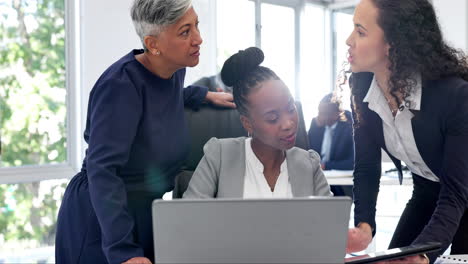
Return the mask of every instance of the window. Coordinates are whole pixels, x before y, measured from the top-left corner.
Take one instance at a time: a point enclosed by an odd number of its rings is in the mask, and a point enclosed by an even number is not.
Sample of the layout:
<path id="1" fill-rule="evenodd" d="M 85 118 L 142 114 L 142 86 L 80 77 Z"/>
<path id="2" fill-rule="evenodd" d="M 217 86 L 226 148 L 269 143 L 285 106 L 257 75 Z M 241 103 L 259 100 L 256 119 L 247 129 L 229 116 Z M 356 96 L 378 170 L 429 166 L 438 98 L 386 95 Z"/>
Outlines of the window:
<path id="1" fill-rule="evenodd" d="M 293 8 L 289 7 L 262 3 L 261 8 L 261 47 L 265 55 L 265 60 L 263 65 L 272 69 L 285 83 L 289 88 L 293 97 L 295 94 L 295 74 L 296 70 L 295 59 L 295 13 Z"/>
<path id="2" fill-rule="evenodd" d="M 51 1 L 38 1 L 24 0 L 7 2 L 3 4 L 0 31 L 2 38 L 0 61 L 1 72 L 0 107 L 2 115 L 0 121 L 2 144 L 1 167 L 14 167 L 28 165 L 61 164 L 67 160 L 66 111 L 65 49 L 64 4 L 63 0 Z"/>
<path id="3" fill-rule="evenodd" d="M 274 70 L 289 88 L 295 99 L 302 102 L 306 126 L 310 124 L 312 117 L 317 114 L 318 103 L 322 97 L 332 89 L 331 78 L 331 48 L 327 47 L 330 42 L 329 29 L 329 13 L 320 1 L 270 0 L 217 0 L 217 21 L 216 29 L 217 49 L 217 66 L 220 71 L 225 60 L 239 50 L 252 46 L 258 46 L 264 51 L 265 55 L 264 65 Z"/>
<path id="4" fill-rule="evenodd" d="M 307 4 L 301 19 L 301 34 L 300 38 L 301 44 L 300 78 L 300 86 L 299 84 L 302 105 L 304 114 L 305 126 L 309 128 L 312 118 L 318 114 L 318 105 L 322 97 L 331 91 L 331 87 L 330 67 L 326 67 L 330 64 L 327 55 L 329 51 L 327 47 L 328 40 L 327 35 L 327 22 L 326 11 L 324 7 L 312 4 Z"/>
<path id="5" fill-rule="evenodd" d="M 57 213 L 68 179 L 62 179 L 60 180 L 49 180 L 37 182 L 14 184 L 0 184 L 0 263 L 54 263 L 54 251 Z"/>
<path id="6" fill-rule="evenodd" d="M 255 2 L 248 0 L 193 0 L 193 4 L 200 20 L 199 28 L 204 41 L 201 47 L 201 55 L 199 64 L 195 67 L 191 68 L 187 68 L 187 74 L 185 78 L 185 85 L 187 86 L 192 84 L 201 78 L 206 77 L 212 77 L 220 72 L 226 59 L 240 50 L 248 47 L 255 46 Z"/>
<path id="7" fill-rule="evenodd" d="M 77 152 L 78 146 L 76 135 L 77 122 L 68 122 L 76 119 L 76 103 L 71 99 L 75 92 L 74 86 L 75 74 L 75 51 L 70 53 L 66 39 L 74 39 L 72 32 L 74 15 L 66 16 L 66 0 L 18 0 L 0 2 L 0 34 L 2 38 L 0 45 L 0 116 L 1 151 L 0 156 L 0 183 L 22 181 L 32 181 L 50 178 L 58 178 L 73 174 L 79 160 Z M 72 15 L 73 6 L 69 6 L 68 11 Z"/>
<path id="8" fill-rule="evenodd" d="M 333 74 L 334 76 L 334 80 L 338 80 L 341 73 L 345 70 L 349 70 L 349 65 L 347 62 L 347 54 L 348 46 L 346 45 L 346 41 L 352 31 L 354 27 L 353 20 L 354 7 L 345 8 L 337 9 L 332 12 L 332 22 L 334 41 L 334 52 L 333 56 L 334 62 L 334 70 Z M 351 109 L 350 104 L 350 90 L 347 82 L 339 88 L 342 93 L 342 105 L 344 109 L 349 110 Z"/>
<path id="9" fill-rule="evenodd" d="M 56 218 L 57 211 L 68 179 L 54 180 L 49 179 L 72 177 L 81 162 L 81 146 L 77 131 L 79 126 L 76 83 L 78 45 L 74 34 L 77 2 L 66 0 L 17 0 L 13 1 L 0 1 L 0 128 L 1 142 L 0 165 L 0 263 L 48 261 L 53 254 Z"/>
<path id="10" fill-rule="evenodd" d="M 220 72 L 225 61 L 232 55 L 248 47 L 255 46 L 255 4 L 253 1 L 245 0 L 223 0 L 216 2 L 217 8 L 216 16 L 217 26 L 216 36 L 217 46 L 217 68 Z"/>

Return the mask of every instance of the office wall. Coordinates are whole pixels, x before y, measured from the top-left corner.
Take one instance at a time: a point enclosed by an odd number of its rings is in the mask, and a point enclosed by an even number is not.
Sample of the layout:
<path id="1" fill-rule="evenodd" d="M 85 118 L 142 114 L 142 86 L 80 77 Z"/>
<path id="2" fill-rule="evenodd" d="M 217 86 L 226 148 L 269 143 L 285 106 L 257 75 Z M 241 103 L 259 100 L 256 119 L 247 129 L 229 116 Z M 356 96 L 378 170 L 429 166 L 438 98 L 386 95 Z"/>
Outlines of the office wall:
<path id="1" fill-rule="evenodd" d="M 444 37 L 449 44 L 456 48 L 462 49 L 466 52 L 468 52 L 468 0 L 432 0 L 435 9 L 441 26 Z"/>
<path id="2" fill-rule="evenodd" d="M 129 15 L 129 11 L 132 0 L 120 0 L 116 1 L 110 0 L 81 0 L 79 7 L 79 51 L 80 66 L 79 75 L 80 103 L 81 109 L 79 118 L 81 122 L 78 133 L 81 137 L 81 156 L 84 157 L 85 150 L 87 146 L 81 136 L 85 128 L 86 120 L 87 106 L 90 92 L 95 82 L 106 68 L 112 63 L 129 52 L 134 48 L 140 48 L 141 46 L 135 32 Z"/>
<path id="3" fill-rule="evenodd" d="M 81 77 L 83 90 L 89 92 L 97 79 L 106 68 L 113 62 L 126 54 L 132 49 L 142 47 L 133 28 L 129 13 L 132 0 L 121 0 L 117 1 L 109 0 L 81 0 L 80 24 L 81 28 L 80 34 L 81 48 Z"/>

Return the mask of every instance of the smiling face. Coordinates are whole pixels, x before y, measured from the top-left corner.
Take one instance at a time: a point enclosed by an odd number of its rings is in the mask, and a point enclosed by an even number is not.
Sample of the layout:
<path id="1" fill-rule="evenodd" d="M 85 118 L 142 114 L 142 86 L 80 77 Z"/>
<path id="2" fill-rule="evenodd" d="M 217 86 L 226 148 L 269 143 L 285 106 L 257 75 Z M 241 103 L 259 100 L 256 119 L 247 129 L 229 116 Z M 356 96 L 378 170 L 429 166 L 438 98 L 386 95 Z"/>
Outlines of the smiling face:
<path id="1" fill-rule="evenodd" d="M 351 66 L 352 72 L 374 72 L 385 71 L 387 68 L 389 63 L 388 56 L 389 47 L 384 38 L 384 32 L 377 23 L 379 12 L 377 8 L 373 3 L 372 0 L 362 0 L 356 7 L 353 19 L 354 26 L 354 30 L 348 38 L 346 43 L 349 47 L 349 56 L 348 60 Z"/>
<path id="2" fill-rule="evenodd" d="M 260 86 L 247 96 L 248 106 L 248 117 L 241 115 L 241 120 L 246 130 L 251 134 L 253 139 L 264 146 L 279 150 L 286 150 L 292 148 L 295 142 L 298 124 L 298 116 L 294 100 L 285 84 L 280 80 L 268 80 L 260 84 Z"/>
<path id="3" fill-rule="evenodd" d="M 177 69 L 185 67 L 192 67 L 197 65 L 199 61 L 200 51 L 200 47 L 202 40 L 198 27 L 199 22 L 198 17 L 192 6 L 175 24 L 167 26 L 157 37 L 149 36 L 150 37 L 155 38 L 155 47 L 160 53 L 160 58 L 165 61 L 165 64 L 172 68 Z"/>

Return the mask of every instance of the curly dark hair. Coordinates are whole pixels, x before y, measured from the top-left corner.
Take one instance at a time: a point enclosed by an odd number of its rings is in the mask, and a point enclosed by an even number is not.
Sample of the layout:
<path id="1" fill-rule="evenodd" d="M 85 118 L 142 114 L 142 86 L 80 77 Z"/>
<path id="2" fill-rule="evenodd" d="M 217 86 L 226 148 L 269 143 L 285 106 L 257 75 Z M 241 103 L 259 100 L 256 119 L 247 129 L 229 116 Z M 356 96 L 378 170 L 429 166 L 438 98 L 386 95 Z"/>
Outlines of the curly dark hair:
<path id="1" fill-rule="evenodd" d="M 390 45 L 389 54 L 389 69 L 391 73 L 389 79 L 389 86 L 390 92 L 399 105 L 402 103 L 396 94 L 401 92 L 405 106 L 407 106 L 411 103 L 406 100 L 411 93 L 416 83 L 414 78 L 415 74 L 420 74 L 423 81 L 440 79 L 445 77 L 456 76 L 468 81 L 468 61 L 463 51 L 455 49 L 449 46 L 444 42 L 434 9 L 431 3 L 427 0 L 371 0 L 378 9 L 378 16 L 377 23 L 383 29 L 385 41 Z M 360 92 L 351 87 L 353 97 Z M 359 120 L 360 114 L 359 109 L 354 108 Z"/>

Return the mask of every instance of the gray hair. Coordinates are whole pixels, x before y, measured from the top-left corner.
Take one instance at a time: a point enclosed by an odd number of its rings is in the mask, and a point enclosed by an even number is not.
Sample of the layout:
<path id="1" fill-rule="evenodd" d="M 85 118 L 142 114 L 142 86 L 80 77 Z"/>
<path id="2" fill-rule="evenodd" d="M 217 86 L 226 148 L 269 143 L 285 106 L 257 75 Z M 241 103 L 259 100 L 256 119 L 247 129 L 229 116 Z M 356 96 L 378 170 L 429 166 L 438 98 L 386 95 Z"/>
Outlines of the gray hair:
<path id="1" fill-rule="evenodd" d="M 150 35 L 157 36 L 164 30 L 166 26 L 176 23 L 187 11 L 192 5 L 192 0 L 135 0 L 131 8 L 131 17 L 136 31 L 143 45 L 146 49 L 144 42 L 144 37 Z"/>

